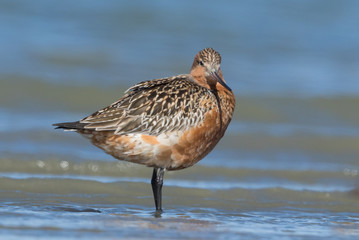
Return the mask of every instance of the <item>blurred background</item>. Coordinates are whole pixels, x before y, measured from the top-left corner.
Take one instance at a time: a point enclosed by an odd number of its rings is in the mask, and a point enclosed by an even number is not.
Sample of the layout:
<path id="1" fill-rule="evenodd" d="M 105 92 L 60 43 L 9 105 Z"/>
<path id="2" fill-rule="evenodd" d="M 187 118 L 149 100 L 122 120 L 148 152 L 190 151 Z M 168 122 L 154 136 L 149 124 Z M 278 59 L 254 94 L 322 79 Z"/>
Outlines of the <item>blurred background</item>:
<path id="1" fill-rule="evenodd" d="M 39 234 L 48 240 L 49 234 L 45 229 L 53 227 L 68 231 L 67 239 L 75 232 L 80 236 L 91 238 L 93 227 L 99 231 L 97 237 L 131 236 L 140 221 L 147 235 L 158 234 L 150 224 L 153 205 L 149 181 L 152 169 L 117 161 L 105 154 L 79 135 L 52 129 L 52 123 L 77 120 L 116 101 L 126 89 L 140 81 L 188 73 L 196 53 L 206 47 L 212 47 L 221 53 L 224 78 L 235 93 L 237 100 L 235 115 L 224 138 L 210 155 L 190 169 L 165 174 L 164 205 L 168 213 L 156 226 L 167 236 L 219 238 L 226 232 L 226 240 L 239 234 L 249 238 L 293 236 L 319 237 L 337 236 L 355 237 L 359 236 L 359 198 L 358 194 L 359 148 L 359 13 L 359 2 L 354 0 L 287 1 L 283 0 L 227 1 L 94 1 L 1 0 L 0 6 L 0 199 L 5 204 L 1 207 L 0 232 L 6 236 L 29 236 Z M 86 209 L 109 213 L 97 223 Z M 63 220 L 50 223 L 39 212 L 52 219 L 56 217 Z M 178 230 L 174 234 L 165 230 L 172 227 Z M 126 232 L 117 230 L 126 222 Z M 19 220 L 19 216 L 26 217 L 26 221 Z M 266 221 L 259 220 L 266 215 Z"/>

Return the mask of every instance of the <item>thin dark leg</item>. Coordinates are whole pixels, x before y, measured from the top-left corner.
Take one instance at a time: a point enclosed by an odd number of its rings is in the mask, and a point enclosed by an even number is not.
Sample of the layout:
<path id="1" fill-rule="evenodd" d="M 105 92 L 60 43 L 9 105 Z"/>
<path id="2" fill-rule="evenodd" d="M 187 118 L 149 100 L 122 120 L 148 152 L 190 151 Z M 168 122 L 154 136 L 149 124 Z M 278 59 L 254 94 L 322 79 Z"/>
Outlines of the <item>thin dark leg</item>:
<path id="1" fill-rule="evenodd" d="M 154 168 L 152 177 L 151 182 L 154 198 L 156 209 L 156 213 L 161 213 L 162 211 L 162 188 L 163 184 L 164 168 Z"/>

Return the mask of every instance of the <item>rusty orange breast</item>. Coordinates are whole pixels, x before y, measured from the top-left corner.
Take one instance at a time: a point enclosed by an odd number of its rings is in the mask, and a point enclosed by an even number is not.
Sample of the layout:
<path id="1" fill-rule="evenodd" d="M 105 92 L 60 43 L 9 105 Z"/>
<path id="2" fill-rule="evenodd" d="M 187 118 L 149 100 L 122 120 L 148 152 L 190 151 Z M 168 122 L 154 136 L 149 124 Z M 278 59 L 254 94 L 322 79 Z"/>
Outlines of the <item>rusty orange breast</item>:
<path id="1" fill-rule="evenodd" d="M 218 142 L 223 135 L 220 128 L 219 115 L 217 109 L 213 109 L 205 114 L 205 118 L 202 124 L 194 127 L 184 132 L 182 136 L 179 138 L 178 143 L 172 146 L 172 160 L 173 162 L 171 170 L 175 170 L 179 169 L 186 168 L 195 164 L 209 153 L 214 147 Z"/>

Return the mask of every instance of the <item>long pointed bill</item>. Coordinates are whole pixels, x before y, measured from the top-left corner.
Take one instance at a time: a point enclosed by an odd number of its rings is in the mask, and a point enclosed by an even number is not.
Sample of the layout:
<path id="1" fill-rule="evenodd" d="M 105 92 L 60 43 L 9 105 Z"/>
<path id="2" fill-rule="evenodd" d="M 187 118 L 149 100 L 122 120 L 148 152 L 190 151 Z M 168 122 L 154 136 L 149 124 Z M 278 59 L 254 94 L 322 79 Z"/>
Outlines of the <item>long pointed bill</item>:
<path id="1" fill-rule="evenodd" d="M 212 75 L 221 85 L 227 89 L 227 90 L 232 91 L 231 89 L 223 80 L 218 74 L 217 72 L 214 72 Z"/>

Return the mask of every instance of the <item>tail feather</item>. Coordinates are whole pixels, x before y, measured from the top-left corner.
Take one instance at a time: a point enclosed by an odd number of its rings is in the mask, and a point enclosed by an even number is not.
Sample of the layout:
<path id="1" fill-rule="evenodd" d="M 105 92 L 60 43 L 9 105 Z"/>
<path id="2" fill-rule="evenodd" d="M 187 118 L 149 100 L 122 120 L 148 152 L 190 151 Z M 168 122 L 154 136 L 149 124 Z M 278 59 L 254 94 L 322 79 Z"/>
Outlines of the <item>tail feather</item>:
<path id="1" fill-rule="evenodd" d="M 70 122 L 58 123 L 52 125 L 57 127 L 54 129 L 58 129 L 73 130 L 79 130 L 84 129 L 87 124 L 85 123 L 81 123 L 78 121 L 74 122 Z"/>

